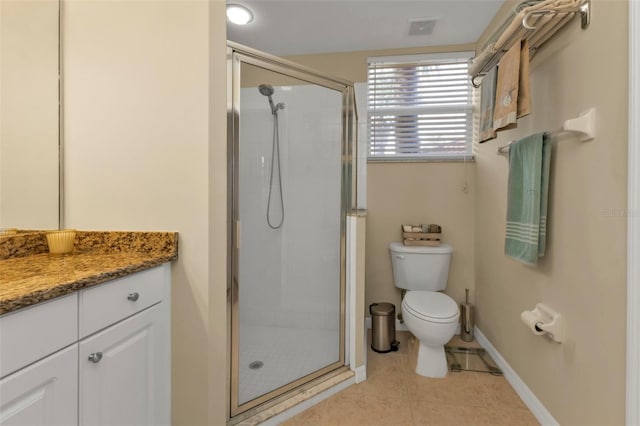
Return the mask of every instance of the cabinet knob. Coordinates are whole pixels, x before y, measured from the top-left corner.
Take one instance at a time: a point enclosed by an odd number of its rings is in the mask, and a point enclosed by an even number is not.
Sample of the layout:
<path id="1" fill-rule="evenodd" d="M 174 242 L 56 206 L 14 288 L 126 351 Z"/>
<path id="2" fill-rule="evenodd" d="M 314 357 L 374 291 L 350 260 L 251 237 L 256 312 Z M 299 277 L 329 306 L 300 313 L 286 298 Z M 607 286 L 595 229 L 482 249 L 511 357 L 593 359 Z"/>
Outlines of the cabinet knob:
<path id="1" fill-rule="evenodd" d="M 132 293 L 128 294 L 127 299 L 134 302 L 138 300 L 139 298 L 139 293 L 137 292 Z"/>
<path id="2" fill-rule="evenodd" d="M 103 353 L 101 352 L 94 352 L 96 353 L 92 353 L 88 356 L 88 360 L 94 363 L 99 363 L 103 356 Z"/>

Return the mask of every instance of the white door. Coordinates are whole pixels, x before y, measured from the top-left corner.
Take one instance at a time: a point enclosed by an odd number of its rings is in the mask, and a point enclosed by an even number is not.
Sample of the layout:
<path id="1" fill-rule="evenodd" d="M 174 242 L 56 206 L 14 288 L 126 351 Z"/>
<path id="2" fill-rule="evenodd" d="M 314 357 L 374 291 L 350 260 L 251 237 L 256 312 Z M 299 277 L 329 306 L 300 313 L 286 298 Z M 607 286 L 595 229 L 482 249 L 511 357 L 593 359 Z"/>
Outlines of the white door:
<path id="1" fill-rule="evenodd" d="M 79 383 L 80 425 L 156 425 L 169 423 L 168 391 L 169 365 L 168 348 L 166 344 L 168 330 L 163 330 L 161 303 L 152 307 L 99 333 L 80 342 L 79 361 L 80 378 Z"/>
<path id="2" fill-rule="evenodd" d="M 62 425 L 66 426 L 78 424 L 78 406 L 77 387 L 78 371 L 77 367 L 78 353 L 78 346 L 74 345 L 47 357 L 6 377 L 0 381 L 0 425 L 6 426 L 23 425 L 35 426 L 42 425 Z"/>

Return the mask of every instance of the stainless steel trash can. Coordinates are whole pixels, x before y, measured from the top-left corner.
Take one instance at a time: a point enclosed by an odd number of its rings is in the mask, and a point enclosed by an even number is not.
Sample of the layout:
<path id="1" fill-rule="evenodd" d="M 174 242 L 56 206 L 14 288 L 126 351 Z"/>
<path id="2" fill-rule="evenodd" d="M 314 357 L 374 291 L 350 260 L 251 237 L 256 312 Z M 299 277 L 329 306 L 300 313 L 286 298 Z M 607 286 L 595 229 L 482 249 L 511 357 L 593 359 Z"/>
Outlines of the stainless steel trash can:
<path id="1" fill-rule="evenodd" d="M 385 353 L 398 350 L 399 343 L 395 338 L 395 306 L 390 303 L 374 303 L 369 306 L 372 324 L 371 345 L 372 350 L 379 353 Z"/>

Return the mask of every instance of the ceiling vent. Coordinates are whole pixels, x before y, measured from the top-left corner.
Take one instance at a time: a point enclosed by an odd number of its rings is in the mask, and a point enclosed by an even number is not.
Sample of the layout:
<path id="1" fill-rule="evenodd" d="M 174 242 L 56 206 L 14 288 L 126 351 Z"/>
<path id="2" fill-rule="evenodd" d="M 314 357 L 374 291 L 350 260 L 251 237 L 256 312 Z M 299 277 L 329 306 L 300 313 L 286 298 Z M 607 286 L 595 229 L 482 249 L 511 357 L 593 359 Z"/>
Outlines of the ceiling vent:
<path id="1" fill-rule="evenodd" d="M 410 24 L 408 36 L 423 36 L 432 34 L 434 28 L 436 23 L 437 19 L 433 18 L 421 18 L 410 20 Z"/>

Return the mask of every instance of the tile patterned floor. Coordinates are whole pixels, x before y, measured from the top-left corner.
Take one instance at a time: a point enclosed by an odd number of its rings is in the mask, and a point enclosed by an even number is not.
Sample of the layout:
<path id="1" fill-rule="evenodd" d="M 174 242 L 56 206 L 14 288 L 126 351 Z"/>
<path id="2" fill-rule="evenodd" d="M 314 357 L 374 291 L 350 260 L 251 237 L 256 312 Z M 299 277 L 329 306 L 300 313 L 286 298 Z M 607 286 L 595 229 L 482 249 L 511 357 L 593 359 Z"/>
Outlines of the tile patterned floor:
<path id="1" fill-rule="evenodd" d="M 380 354 L 368 350 L 367 380 L 338 393 L 285 422 L 285 426 L 354 426 L 359 425 L 424 426 L 499 425 L 520 426 L 540 425 L 503 376 L 493 376 L 487 373 L 463 372 L 451 373 L 445 379 L 431 379 L 419 376 L 414 373 L 418 342 L 407 332 L 398 332 L 397 337 L 401 341 L 400 350 L 394 353 Z"/>

